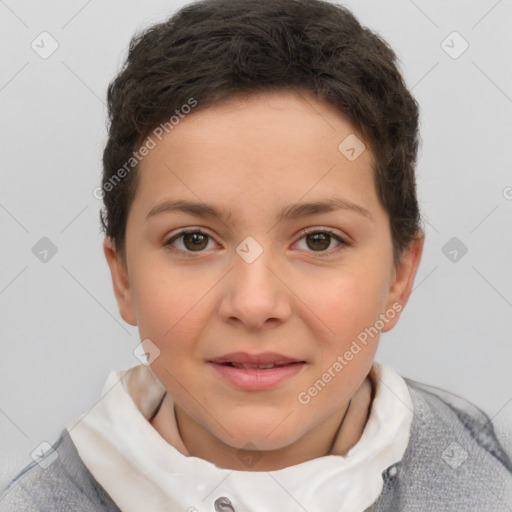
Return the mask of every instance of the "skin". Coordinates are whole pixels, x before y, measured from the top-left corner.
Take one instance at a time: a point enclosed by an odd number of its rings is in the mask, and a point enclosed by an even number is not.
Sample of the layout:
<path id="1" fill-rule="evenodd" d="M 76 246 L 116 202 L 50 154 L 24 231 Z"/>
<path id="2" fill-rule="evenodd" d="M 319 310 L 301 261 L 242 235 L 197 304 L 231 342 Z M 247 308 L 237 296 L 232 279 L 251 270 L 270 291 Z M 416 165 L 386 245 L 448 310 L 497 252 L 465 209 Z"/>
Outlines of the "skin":
<path id="1" fill-rule="evenodd" d="M 391 233 L 388 216 L 378 201 L 372 174 L 373 155 L 368 147 L 352 162 L 338 150 L 338 144 L 355 131 L 348 119 L 328 104 L 306 93 L 275 91 L 236 97 L 188 115 L 152 149 L 140 164 L 140 181 L 127 218 L 125 264 L 108 237 L 103 244 L 121 316 L 127 323 L 138 326 L 141 339 L 149 338 L 161 352 L 150 366 L 169 393 L 151 423 L 167 441 L 174 414 L 187 452 L 224 468 L 257 471 L 277 470 L 329 454 L 337 435 L 338 453 L 344 453 L 359 440 L 371 408 L 372 388 L 368 375 L 381 335 L 374 336 L 308 404 L 300 404 L 296 396 L 311 387 L 361 333 L 395 305 L 406 306 L 420 261 L 424 242 L 422 232 L 405 253 L 398 268 L 393 265 Z M 206 361 L 236 350 L 254 353 L 273 351 L 308 362 L 298 374 L 268 391 L 244 391 L 222 380 Z M 342 197 L 367 209 L 373 220 L 351 210 L 341 209 L 278 221 L 277 214 L 285 205 L 333 198 Z M 152 207 L 169 198 L 204 202 L 233 212 L 224 220 L 178 212 L 164 212 L 145 219 Z M 254 238 L 264 251 L 249 264 L 235 250 L 248 235 Z M 181 228 L 197 228 L 207 235 L 198 251 L 182 237 L 165 245 Z M 346 244 L 328 236 L 324 243 L 303 235 L 304 228 L 331 228 Z M 258 451 L 257 463 L 248 468 L 240 455 Z M 382 327 L 382 333 L 392 329 L 400 316 L 399 311 Z"/>

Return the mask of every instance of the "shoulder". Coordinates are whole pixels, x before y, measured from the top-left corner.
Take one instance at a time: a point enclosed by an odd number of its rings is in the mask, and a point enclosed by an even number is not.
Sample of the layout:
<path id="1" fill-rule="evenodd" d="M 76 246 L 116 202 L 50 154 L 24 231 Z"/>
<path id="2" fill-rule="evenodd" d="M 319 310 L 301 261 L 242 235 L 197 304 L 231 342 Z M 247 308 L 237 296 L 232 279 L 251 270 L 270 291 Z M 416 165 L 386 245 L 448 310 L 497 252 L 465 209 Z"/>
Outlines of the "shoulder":
<path id="1" fill-rule="evenodd" d="M 19 472 L 10 482 L 0 495 L 0 512 L 11 512 L 20 510 L 31 512 L 51 510 L 57 512 L 61 511 L 78 510 L 89 512 L 95 512 L 102 510 L 113 512 L 119 512 L 118 508 L 107 493 L 98 483 L 83 463 L 67 431 L 65 429 L 49 451 L 45 453 L 43 459 L 37 462 L 32 462 Z"/>
<path id="2" fill-rule="evenodd" d="M 434 428 L 434 434 L 442 426 L 442 432 L 465 443 L 470 451 L 494 462 L 498 463 L 498 467 L 504 467 L 506 474 L 512 474 L 512 461 L 510 453 L 506 451 L 497 438 L 491 418 L 484 412 L 466 399 L 442 389 L 409 379 L 405 379 L 410 391 L 417 417 L 423 420 L 423 425 Z"/>
<path id="3" fill-rule="evenodd" d="M 413 405 L 413 417 L 408 446 L 401 461 L 385 472 L 384 477 L 388 498 L 396 501 L 394 510 L 409 510 L 410 504 L 422 505 L 421 510 L 444 511 L 464 510 L 468 512 L 495 511 L 510 511 L 512 504 L 512 459 L 497 439 L 491 419 L 483 411 L 463 398 L 444 390 L 405 378 Z"/>

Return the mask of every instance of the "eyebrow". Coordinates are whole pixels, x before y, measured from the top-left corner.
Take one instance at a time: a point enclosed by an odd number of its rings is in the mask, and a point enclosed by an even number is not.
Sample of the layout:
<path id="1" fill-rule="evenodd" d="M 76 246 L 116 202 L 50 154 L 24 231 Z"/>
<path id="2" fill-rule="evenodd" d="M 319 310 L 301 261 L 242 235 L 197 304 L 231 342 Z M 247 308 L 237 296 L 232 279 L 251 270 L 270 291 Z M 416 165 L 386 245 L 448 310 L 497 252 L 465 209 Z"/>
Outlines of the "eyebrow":
<path id="1" fill-rule="evenodd" d="M 288 205 L 281 210 L 276 218 L 278 222 L 289 219 L 311 215 L 324 213 L 342 209 L 355 212 L 363 216 L 373 223 L 375 222 L 369 210 L 344 198 L 335 197 L 327 200 L 311 202 L 304 202 Z M 201 217 L 208 217 L 222 219 L 227 222 L 233 213 L 229 210 L 221 209 L 207 203 L 184 200 L 167 200 L 153 207 L 147 214 L 146 220 L 158 214 L 165 212 L 182 212 Z"/>

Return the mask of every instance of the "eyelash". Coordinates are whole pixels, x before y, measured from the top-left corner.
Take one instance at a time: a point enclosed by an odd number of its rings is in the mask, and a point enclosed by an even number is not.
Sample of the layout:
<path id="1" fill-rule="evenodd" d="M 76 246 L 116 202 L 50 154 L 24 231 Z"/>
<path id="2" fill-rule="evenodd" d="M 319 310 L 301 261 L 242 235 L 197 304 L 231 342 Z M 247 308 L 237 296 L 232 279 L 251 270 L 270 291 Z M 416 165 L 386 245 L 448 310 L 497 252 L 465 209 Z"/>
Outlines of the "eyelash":
<path id="1" fill-rule="evenodd" d="M 308 228 L 302 232 L 298 242 L 308 235 L 318 233 L 327 234 L 341 244 L 333 249 L 322 251 L 315 251 L 311 250 L 307 251 L 315 254 L 321 257 L 330 256 L 334 253 L 339 251 L 345 246 L 349 246 L 350 244 L 332 230 L 328 228 Z M 193 257 L 195 253 L 200 253 L 205 251 L 186 251 L 173 247 L 172 243 L 181 237 L 186 234 L 198 233 L 207 236 L 211 241 L 214 238 L 204 232 L 200 229 L 185 229 L 180 231 L 164 243 L 163 245 L 170 250 L 182 253 L 186 255 L 186 257 Z"/>

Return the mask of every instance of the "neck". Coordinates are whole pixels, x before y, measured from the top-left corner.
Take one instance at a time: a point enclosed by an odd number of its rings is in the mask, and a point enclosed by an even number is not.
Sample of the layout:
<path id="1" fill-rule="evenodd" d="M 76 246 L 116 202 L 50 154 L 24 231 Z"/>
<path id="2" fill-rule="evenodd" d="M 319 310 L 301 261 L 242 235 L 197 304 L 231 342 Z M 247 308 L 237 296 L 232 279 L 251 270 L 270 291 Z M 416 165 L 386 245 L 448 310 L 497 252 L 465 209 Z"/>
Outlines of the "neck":
<path id="1" fill-rule="evenodd" d="M 277 470 L 307 461 L 327 454 L 332 446 L 337 431 L 346 411 L 348 403 L 342 408 L 317 427 L 308 432 L 298 440 L 285 447 L 273 450 L 265 450 L 261 451 L 234 447 L 223 442 L 214 436 L 184 412 L 179 406 L 175 405 L 177 423 L 183 441 L 190 455 L 207 460 L 222 468 L 244 471 L 270 471 Z M 251 444 L 247 442 L 244 446 Z"/>
<path id="2" fill-rule="evenodd" d="M 176 404 L 172 404 L 172 400 L 167 394 L 157 414 L 149 421 L 163 438 L 170 442 L 166 425 L 174 415 L 183 442 L 190 456 L 198 457 L 208 461 L 221 468 L 244 471 L 275 471 L 327 455 L 344 455 L 360 438 L 365 427 L 372 399 L 372 386 L 370 380 L 366 378 L 351 399 L 333 414 L 317 426 L 289 445 L 275 450 L 260 451 L 230 446 L 214 436 Z"/>

